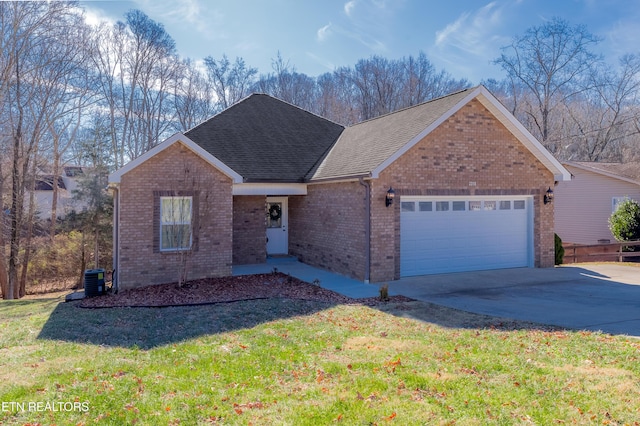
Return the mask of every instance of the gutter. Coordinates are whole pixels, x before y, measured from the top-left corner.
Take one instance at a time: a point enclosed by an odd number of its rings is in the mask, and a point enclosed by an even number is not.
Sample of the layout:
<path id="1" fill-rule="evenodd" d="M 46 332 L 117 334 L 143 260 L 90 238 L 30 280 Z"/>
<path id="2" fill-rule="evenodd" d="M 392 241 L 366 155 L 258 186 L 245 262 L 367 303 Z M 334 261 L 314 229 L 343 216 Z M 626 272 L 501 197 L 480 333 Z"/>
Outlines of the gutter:
<path id="1" fill-rule="evenodd" d="M 361 173 L 345 175 L 333 176 L 332 177 L 316 178 L 309 179 L 306 183 L 311 184 L 332 182 L 351 181 L 356 180 L 356 179 L 360 180 L 364 178 L 371 178 L 372 176 L 371 172 L 364 172 L 366 173 Z"/>
<path id="2" fill-rule="evenodd" d="M 358 181 L 360 185 L 365 186 L 366 204 L 365 236 L 365 269 L 364 282 L 368 284 L 370 281 L 371 250 L 371 219 L 370 186 L 369 182 L 365 182 L 361 176 Z"/>
<path id="3" fill-rule="evenodd" d="M 112 286 L 113 293 L 117 295 L 118 289 L 118 279 L 117 279 L 119 268 L 119 209 L 120 205 L 119 200 L 120 194 L 119 189 L 119 185 L 113 183 L 109 185 L 109 189 L 113 197 L 114 202 L 113 219 L 113 263 Z"/>

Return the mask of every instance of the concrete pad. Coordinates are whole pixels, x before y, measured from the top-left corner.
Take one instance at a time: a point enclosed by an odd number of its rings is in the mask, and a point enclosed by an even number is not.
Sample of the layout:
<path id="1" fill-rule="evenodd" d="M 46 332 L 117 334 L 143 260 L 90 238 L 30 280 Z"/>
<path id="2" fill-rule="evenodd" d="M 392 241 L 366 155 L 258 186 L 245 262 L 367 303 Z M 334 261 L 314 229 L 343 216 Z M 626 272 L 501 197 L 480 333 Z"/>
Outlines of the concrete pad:
<path id="1" fill-rule="evenodd" d="M 401 294 L 416 299 L 477 313 L 530 321 L 570 328 L 598 331 L 614 334 L 623 334 L 640 337 L 640 267 L 627 264 L 578 264 L 551 268 L 523 268 L 411 277 L 389 282 L 390 294 Z"/>
<path id="2" fill-rule="evenodd" d="M 85 298 L 85 294 L 83 289 L 82 291 L 78 291 L 70 293 L 65 296 L 65 302 L 75 301 L 77 300 L 81 300 Z"/>
<path id="3" fill-rule="evenodd" d="M 594 263 L 569 265 L 552 268 L 520 268 L 408 277 L 388 282 L 390 295 L 402 295 L 415 299 L 476 313 L 541 323 L 574 329 L 580 329 L 640 337 L 640 265 L 612 263 Z M 239 275 L 272 272 L 275 267 L 279 271 L 308 282 L 318 279 L 321 286 L 353 298 L 378 297 L 381 283 L 369 284 L 302 263 L 293 257 L 270 257 L 265 264 L 233 266 L 233 275 Z"/>

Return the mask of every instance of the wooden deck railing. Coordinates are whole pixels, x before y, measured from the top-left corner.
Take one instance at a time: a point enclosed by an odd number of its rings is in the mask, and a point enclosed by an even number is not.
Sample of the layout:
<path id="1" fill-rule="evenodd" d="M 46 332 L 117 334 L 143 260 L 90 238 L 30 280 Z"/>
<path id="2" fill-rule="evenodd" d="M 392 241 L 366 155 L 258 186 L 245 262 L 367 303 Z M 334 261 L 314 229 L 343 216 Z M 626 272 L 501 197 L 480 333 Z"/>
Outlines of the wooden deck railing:
<path id="1" fill-rule="evenodd" d="M 592 262 L 593 261 L 611 261 L 615 262 L 634 261 L 640 261 L 640 248 L 635 251 L 625 251 L 625 247 L 640 247 L 640 241 L 630 241 L 628 242 L 621 242 L 602 244 L 589 245 L 569 244 L 562 244 L 565 250 L 564 257 L 564 263 Z"/>

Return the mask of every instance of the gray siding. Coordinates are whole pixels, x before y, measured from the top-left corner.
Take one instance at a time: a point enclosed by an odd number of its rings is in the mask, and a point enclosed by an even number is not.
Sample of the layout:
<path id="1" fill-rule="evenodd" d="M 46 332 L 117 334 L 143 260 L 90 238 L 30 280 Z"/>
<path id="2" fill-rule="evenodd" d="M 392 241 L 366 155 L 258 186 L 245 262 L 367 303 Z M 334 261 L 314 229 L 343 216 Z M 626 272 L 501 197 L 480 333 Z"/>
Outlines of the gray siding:
<path id="1" fill-rule="evenodd" d="M 608 228 L 608 219 L 612 212 L 612 197 L 629 197 L 636 200 L 640 200 L 640 186 L 635 184 L 571 166 L 564 165 L 574 176 L 571 181 L 559 182 L 554 189 L 555 231 L 563 241 L 579 244 L 597 244 L 600 239 L 608 239 L 612 242 L 616 241 Z"/>

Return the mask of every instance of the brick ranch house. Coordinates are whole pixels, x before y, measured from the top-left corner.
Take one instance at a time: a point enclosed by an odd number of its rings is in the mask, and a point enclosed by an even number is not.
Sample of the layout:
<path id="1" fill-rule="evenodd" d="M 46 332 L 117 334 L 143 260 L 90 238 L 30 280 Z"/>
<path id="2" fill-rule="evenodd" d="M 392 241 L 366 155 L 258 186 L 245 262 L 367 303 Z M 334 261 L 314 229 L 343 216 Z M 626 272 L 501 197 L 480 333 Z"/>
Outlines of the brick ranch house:
<path id="1" fill-rule="evenodd" d="M 179 271 L 187 271 L 189 279 L 230 275 L 233 265 L 265 262 L 269 255 L 291 255 L 308 264 L 368 282 L 395 280 L 403 276 L 516 267 L 551 267 L 554 263 L 554 208 L 542 202 L 545 194 L 556 182 L 570 179 L 570 173 L 520 124 L 484 86 L 478 86 L 351 126 L 345 127 L 264 94 L 253 94 L 184 134 L 177 133 L 108 177 L 115 202 L 114 261 L 119 289 L 177 281 Z"/>

